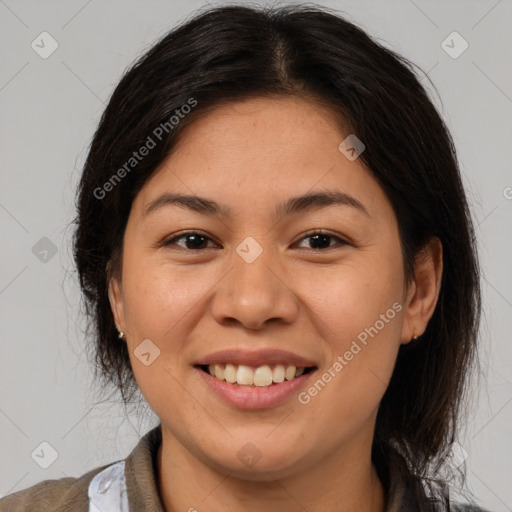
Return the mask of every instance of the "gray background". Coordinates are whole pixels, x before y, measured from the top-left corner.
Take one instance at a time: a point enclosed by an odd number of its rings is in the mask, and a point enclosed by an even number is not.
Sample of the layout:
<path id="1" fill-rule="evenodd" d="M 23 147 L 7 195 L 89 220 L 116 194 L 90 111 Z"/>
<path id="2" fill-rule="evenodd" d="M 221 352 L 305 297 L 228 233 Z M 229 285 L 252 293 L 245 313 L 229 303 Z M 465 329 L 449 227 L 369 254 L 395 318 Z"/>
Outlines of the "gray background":
<path id="1" fill-rule="evenodd" d="M 79 308 L 79 294 L 73 271 L 70 246 L 75 188 L 87 149 L 103 108 L 126 66 L 165 32 L 206 2 L 190 1 L 46 1 L 0 0 L 0 38 L 2 49 L 0 74 L 1 142 L 0 222 L 2 253 L 0 276 L 0 331 L 2 351 L 0 369 L 0 497 L 44 480 L 80 475 L 93 468 L 126 457 L 141 436 L 158 421 L 147 406 L 125 412 L 117 395 L 103 396 L 93 388 L 91 365 L 84 350 L 83 322 Z M 482 378 L 474 384 L 478 392 L 457 457 L 466 461 L 469 487 L 481 504 L 493 511 L 512 511 L 512 443 L 511 439 L 512 407 L 512 308 L 511 233 L 512 219 L 511 126 L 512 100 L 511 45 L 512 0 L 451 1 L 397 0 L 384 2 L 335 0 L 317 2 L 340 10 L 388 46 L 405 55 L 427 72 L 440 93 L 432 93 L 455 139 L 480 244 L 483 274 L 484 316 L 481 335 Z M 447 54 L 440 43 L 455 30 L 470 44 L 467 50 L 456 59 Z M 45 60 L 30 46 L 44 30 L 50 33 L 60 46 Z M 46 440 L 59 456 L 46 470 L 40 467 L 30 455 Z M 461 40 L 447 43 L 460 50 Z"/>

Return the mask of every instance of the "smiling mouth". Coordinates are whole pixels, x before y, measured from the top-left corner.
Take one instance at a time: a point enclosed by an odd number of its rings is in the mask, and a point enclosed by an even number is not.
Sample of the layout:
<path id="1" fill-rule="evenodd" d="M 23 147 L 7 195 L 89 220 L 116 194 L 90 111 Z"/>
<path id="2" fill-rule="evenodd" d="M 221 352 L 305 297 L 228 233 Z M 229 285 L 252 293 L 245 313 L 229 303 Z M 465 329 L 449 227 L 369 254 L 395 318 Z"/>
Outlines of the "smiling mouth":
<path id="1" fill-rule="evenodd" d="M 293 365 L 274 364 L 270 365 L 263 365 L 256 367 L 252 367 L 247 365 L 223 364 L 213 364 L 211 365 L 196 365 L 196 367 L 209 374 L 219 380 L 236 386 L 253 387 L 268 387 L 280 384 L 285 381 L 290 381 L 316 370 L 317 366 L 305 367 L 297 367 Z"/>

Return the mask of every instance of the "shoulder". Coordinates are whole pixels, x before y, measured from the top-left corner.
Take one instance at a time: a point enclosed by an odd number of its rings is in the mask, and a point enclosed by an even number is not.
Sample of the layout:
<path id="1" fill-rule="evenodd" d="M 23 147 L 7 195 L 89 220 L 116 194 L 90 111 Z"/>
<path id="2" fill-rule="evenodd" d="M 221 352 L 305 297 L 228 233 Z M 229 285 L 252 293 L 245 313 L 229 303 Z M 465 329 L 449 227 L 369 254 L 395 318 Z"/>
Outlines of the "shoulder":
<path id="1" fill-rule="evenodd" d="M 54 512 L 87 512 L 89 508 L 88 488 L 90 483 L 94 476 L 112 464 L 108 464 L 103 466 L 95 468 L 79 477 L 67 477 L 60 479 L 46 480 L 38 483 L 30 487 L 8 495 L 0 499 L 0 512 L 26 512 L 33 511 L 36 504 L 38 510 L 51 510 Z"/>
<path id="2" fill-rule="evenodd" d="M 427 485 L 425 480 L 412 472 L 404 456 L 391 446 L 384 444 L 376 447 L 373 455 L 379 471 L 379 475 L 387 488 L 388 496 L 388 506 L 385 512 L 492 512 L 478 506 L 474 503 L 463 503 L 452 500 L 449 484 L 441 480 L 434 480 L 440 486 L 434 489 L 435 496 L 432 496 L 432 487 L 427 494 Z"/>
<path id="3" fill-rule="evenodd" d="M 100 502 L 106 504 L 120 488 L 123 511 L 127 509 L 140 510 L 163 510 L 159 498 L 153 467 L 158 447 L 161 442 L 161 423 L 143 436 L 128 457 L 93 469 L 79 477 L 70 477 L 43 481 L 26 489 L 10 494 L 0 500 L 0 512 L 30 512 L 36 511 L 67 512 L 88 512 L 90 500 L 96 505 L 96 510 L 107 510 L 107 507 L 101 507 L 97 506 Z M 131 495 L 129 503 L 127 493 Z"/>
<path id="4" fill-rule="evenodd" d="M 491 512 L 478 506 L 474 504 L 465 504 L 455 503 L 452 507 L 453 512 Z"/>

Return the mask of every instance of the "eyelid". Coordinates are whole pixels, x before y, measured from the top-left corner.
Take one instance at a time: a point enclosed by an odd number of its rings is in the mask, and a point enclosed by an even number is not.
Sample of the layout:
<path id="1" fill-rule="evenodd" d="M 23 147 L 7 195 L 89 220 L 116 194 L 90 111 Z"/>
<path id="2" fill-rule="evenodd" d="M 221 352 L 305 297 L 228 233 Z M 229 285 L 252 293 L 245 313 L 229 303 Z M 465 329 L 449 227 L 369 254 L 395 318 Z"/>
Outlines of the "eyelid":
<path id="1" fill-rule="evenodd" d="M 209 241 L 212 241 L 218 244 L 218 242 L 209 234 L 198 229 L 189 229 L 184 231 L 175 233 L 169 236 L 164 238 L 158 245 L 160 247 L 166 247 L 172 244 L 170 243 L 187 235 L 200 235 L 204 237 Z M 182 249 L 193 252 L 197 252 L 205 249 L 203 249 L 194 251 L 194 250 L 181 247 Z"/>
<path id="2" fill-rule="evenodd" d="M 351 243 L 346 238 L 341 235 L 331 231 L 319 228 L 320 229 L 312 229 L 307 231 L 301 235 L 298 241 L 302 241 L 305 237 L 306 238 L 316 235 L 326 235 L 331 237 L 336 238 L 343 243 L 348 245 Z"/>
<path id="3" fill-rule="evenodd" d="M 291 244 L 293 245 L 315 235 L 325 235 L 338 240 L 339 241 L 337 245 L 352 245 L 352 243 L 346 239 L 346 237 L 324 229 L 319 228 L 309 230 L 301 234 L 299 238 Z M 170 243 L 187 235 L 201 235 L 208 240 L 218 244 L 218 243 L 215 239 L 205 232 L 195 229 L 191 229 L 179 232 L 165 238 L 158 246 L 165 247 L 172 245 L 174 245 Z M 330 246 L 325 249 L 303 248 L 307 251 L 316 253 L 327 252 L 337 247 L 335 246 Z M 182 249 L 189 252 L 199 252 L 204 251 L 209 248 L 203 249 L 189 249 L 179 246 Z"/>

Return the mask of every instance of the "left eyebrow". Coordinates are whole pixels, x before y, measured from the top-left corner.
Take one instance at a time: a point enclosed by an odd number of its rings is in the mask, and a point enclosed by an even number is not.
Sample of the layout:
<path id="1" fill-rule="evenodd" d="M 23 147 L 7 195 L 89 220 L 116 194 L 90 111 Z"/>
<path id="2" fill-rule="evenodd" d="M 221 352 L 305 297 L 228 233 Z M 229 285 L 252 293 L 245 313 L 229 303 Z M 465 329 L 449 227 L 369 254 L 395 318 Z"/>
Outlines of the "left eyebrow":
<path id="1" fill-rule="evenodd" d="M 280 220 L 290 215 L 337 205 L 353 207 L 366 215 L 366 216 L 371 217 L 368 211 L 360 201 L 346 193 L 339 191 L 328 190 L 319 192 L 305 194 L 297 197 L 290 198 L 276 207 L 274 211 L 276 218 Z M 144 216 L 165 206 L 174 205 L 197 212 L 204 215 L 210 215 L 222 216 L 232 218 L 232 210 L 225 206 L 221 205 L 210 199 L 198 196 L 188 195 L 177 193 L 165 193 L 153 201 L 148 204 L 143 213 Z"/>
<path id="2" fill-rule="evenodd" d="M 275 212 L 275 216 L 280 220 L 290 215 L 311 210 L 315 210 L 336 205 L 347 206 L 354 208 L 365 214 L 366 216 L 371 217 L 368 211 L 362 203 L 352 196 L 344 192 L 331 190 L 327 190 L 319 192 L 307 194 L 291 198 L 276 207 Z"/>

